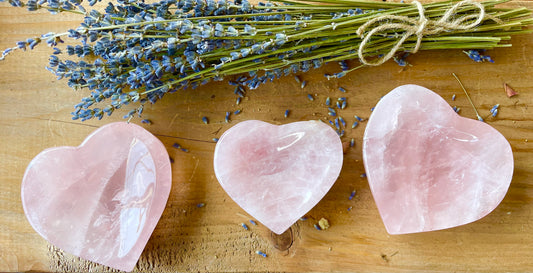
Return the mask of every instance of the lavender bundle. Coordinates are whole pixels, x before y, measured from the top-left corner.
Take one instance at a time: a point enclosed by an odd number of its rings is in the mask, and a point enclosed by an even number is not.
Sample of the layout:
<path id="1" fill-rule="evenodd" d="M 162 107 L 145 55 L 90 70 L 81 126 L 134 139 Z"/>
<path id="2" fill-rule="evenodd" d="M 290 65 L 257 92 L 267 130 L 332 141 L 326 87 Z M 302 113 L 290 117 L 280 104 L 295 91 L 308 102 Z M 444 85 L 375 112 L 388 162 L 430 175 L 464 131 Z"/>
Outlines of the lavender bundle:
<path id="1" fill-rule="evenodd" d="M 356 0 L 277 0 L 253 5 L 245 0 L 164 0 L 151 4 L 133 0 L 118 0 L 117 4 L 109 3 L 103 12 L 95 10 L 88 11 L 81 5 L 83 0 L 8 0 L 12 6 L 26 7 L 31 11 L 44 9 L 54 13 L 72 12 L 85 17 L 78 28 L 62 33 L 50 33 L 18 42 L 16 46 L 5 50 L 0 59 L 17 50 L 32 49 L 43 41 L 55 49 L 46 68 L 58 77 L 68 79 L 68 85 L 75 89 L 88 89 L 91 93 L 75 106 L 72 118 L 84 120 L 103 117 L 130 103 L 137 103 L 136 107 L 123 117 L 129 118 L 142 113 L 144 103 L 154 103 L 166 94 L 182 89 L 193 89 L 212 80 L 219 81 L 232 78 L 229 83 L 254 89 L 261 84 L 292 73 L 304 72 L 328 62 L 359 59 L 362 65 L 351 68 L 344 66 L 343 70 L 326 77 L 337 78 L 363 66 L 380 64 L 402 52 L 438 49 L 488 49 L 507 46 L 511 35 L 530 32 L 525 27 L 533 22 L 527 8 L 508 9 L 495 6 L 509 0 L 488 1 L 479 3 L 468 1 L 457 2 L 449 1 L 426 4 L 412 3 L 375 2 Z M 76 39 L 79 44 L 58 48 L 64 37 Z M 63 59 L 58 56 L 65 53 L 70 56 Z M 93 6 L 97 0 L 90 0 L 89 5 Z"/>

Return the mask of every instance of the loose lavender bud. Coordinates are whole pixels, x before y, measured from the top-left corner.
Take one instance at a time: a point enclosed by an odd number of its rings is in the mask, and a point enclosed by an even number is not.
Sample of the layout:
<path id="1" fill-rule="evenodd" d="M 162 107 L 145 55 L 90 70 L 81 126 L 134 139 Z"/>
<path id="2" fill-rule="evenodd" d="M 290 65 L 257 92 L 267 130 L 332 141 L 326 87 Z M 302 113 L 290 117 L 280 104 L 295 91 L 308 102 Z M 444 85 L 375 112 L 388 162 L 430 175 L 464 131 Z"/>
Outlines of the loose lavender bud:
<path id="1" fill-rule="evenodd" d="M 467 51 L 463 51 L 468 57 L 476 62 L 482 62 L 487 61 L 493 63 L 494 63 L 494 59 L 493 61 L 490 56 L 481 54 L 478 50 L 469 50 Z"/>
<path id="2" fill-rule="evenodd" d="M 334 122 L 335 124 L 336 129 L 339 130 L 340 130 L 341 127 L 340 126 L 339 118 L 337 117 Z"/>
<path id="3" fill-rule="evenodd" d="M 490 110 L 491 115 L 492 113 L 492 117 L 496 117 L 496 116 L 498 113 L 499 104 L 494 105 Z"/>
<path id="4" fill-rule="evenodd" d="M 350 69 L 347 62 L 343 60 L 344 61 L 339 61 L 338 64 L 339 62 L 339 66 L 340 66 L 342 71 L 346 71 Z M 347 16 L 351 16 L 354 14 L 347 14 Z"/>
<path id="5" fill-rule="evenodd" d="M 338 118 L 341 123 L 343 127 L 346 127 L 346 123 L 344 119 L 343 118 L 339 116 Z"/>
<path id="6" fill-rule="evenodd" d="M 226 112 L 225 117 L 225 122 L 228 123 L 230 122 L 230 118 L 231 112 Z"/>
<path id="7" fill-rule="evenodd" d="M 337 114 L 335 109 L 330 107 L 328 107 L 328 114 L 331 116 L 336 116 L 336 114 Z"/>
<path id="8" fill-rule="evenodd" d="M 353 190 L 350 195 L 349 197 L 349 201 L 350 199 L 351 201 L 356 194 L 356 190 Z"/>

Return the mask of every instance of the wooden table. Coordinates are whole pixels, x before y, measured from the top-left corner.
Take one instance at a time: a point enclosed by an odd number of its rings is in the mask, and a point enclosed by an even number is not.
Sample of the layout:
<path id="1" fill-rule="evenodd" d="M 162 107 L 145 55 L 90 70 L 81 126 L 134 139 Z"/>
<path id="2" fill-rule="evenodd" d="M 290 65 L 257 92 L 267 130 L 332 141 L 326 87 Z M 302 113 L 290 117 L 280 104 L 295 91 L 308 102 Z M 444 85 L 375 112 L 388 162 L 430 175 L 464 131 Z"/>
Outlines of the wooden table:
<path id="1" fill-rule="evenodd" d="M 513 47 L 489 51 L 495 63 L 475 63 L 458 50 L 421 52 L 408 58 L 412 66 L 401 68 L 391 61 L 379 67 L 360 69 L 339 80 L 326 80 L 322 74 L 339 71 L 335 63 L 301 76 L 308 84 L 303 91 L 291 76 L 250 91 L 240 106 L 236 106 L 232 87 L 225 83 L 213 83 L 194 91 L 186 91 L 167 96 L 161 101 L 145 110 L 145 117 L 153 121 L 153 125 L 142 125 L 163 141 L 173 159 L 173 186 L 166 209 L 139 261 L 137 270 L 174 271 L 396 271 L 533 271 L 533 107 L 533 38 L 531 34 L 512 38 Z M 410 83 L 426 86 L 443 96 L 450 104 L 461 107 L 461 116 L 475 118 L 473 111 L 451 72 L 460 77 L 486 122 L 498 130 L 511 142 L 515 160 L 515 172 L 509 191 L 501 204 L 485 218 L 465 226 L 427 233 L 396 236 L 388 235 L 380 218 L 366 180 L 360 176 L 364 171 L 361 152 L 361 142 L 365 124 L 347 132 L 343 142 L 355 137 L 356 147 L 348 150 L 340 177 L 324 199 L 308 213 L 308 221 L 298 221 L 283 237 L 273 236 L 263 225 L 251 226 L 248 232 L 239 225 L 252 218 L 233 202 L 218 184 L 213 172 L 212 157 L 215 143 L 211 140 L 241 120 L 258 119 L 277 124 L 328 117 L 324 99 L 348 96 L 348 106 L 341 114 L 351 123 L 354 114 L 367 118 L 379 98 L 398 85 Z M 32 158 L 48 147 L 80 144 L 87 135 L 98 127 L 111 122 L 120 121 L 123 111 L 100 121 L 71 121 L 72 106 L 88 93 L 73 91 L 43 68 L 52 49 L 42 45 L 33 51 L 13 54 L 0 64 L 0 271 L 61 271 L 108 270 L 93 264 L 81 261 L 50 246 L 30 226 L 23 212 L 20 196 L 20 185 L 26 167 Z M 1 3 L 0 8 L 0 49 L 11 47 L 17 41 L 51 31 L 60 32 L 76 26 L 81 18 L 75 15 L 55 16 L 43 12 L 31 13 Z M 328 230 L 318 231 L 312 226 L 323 216 L 332 224 Z M 228 124 L 224 122 L 224 112 L 238 109 L 244 110 Z M 509 83 L 520 95 L 508 99 L 504 92 L 502 84 Z M 490 117 L 489 108 L 500 103 L 500 114 L 494 118 Z M 187 154 L 171 147 L 177 142 L 190 150 Z M 533 2 L 523 1 L 511 5 L 533 8 Z M 268 253 L 268 259 L 255 254 L 256 249 Z M 207 126 L 202 123 L 201 116 L 208 116 L 211 121 Z M 347 199 L 354 188 L 358 193 L 352 201 Z M 305 97 L 309 92 L 317 98 L 312 102 Z M 291 109 L 290 117 L 284 118 L 285 109 Z M 341 86 L 348 90 L 346 95 L 337 90 Z M 198 203 L 206 203 L 205 207 L 197 208 Z M 457 95 L 456 101 L 450 100 L 453 94 Z M 140 124 L 139 118 L 131 121 Z"/>

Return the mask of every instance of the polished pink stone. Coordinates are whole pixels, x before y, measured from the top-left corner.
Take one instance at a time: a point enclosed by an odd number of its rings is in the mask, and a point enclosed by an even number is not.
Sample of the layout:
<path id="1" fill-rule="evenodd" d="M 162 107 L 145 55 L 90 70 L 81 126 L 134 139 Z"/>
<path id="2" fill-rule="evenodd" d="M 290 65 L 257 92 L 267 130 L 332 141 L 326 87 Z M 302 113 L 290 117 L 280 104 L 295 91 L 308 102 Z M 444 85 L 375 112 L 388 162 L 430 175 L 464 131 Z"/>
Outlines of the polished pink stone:
<path id="1" fill-rule="evenodd" d="M 76 256 L 121 270 L 130 271 L 134 268 L 165 207 L 171 187 L 171 169 L 168 154 L 163 144 L 154 136 L 140 126 L 120 122 L 108 124 L 95 131 L 78 147 L 58 147 L 45 150 L 35 157 L 28 166 L 22 182 L 22 202 L 25 213 L 31 225 L 38 233 L 52 244 Z"/>
<path id="2" fill-rule="evenodd" d="M 220 138 L 216 145 L 214 159 L 214 166 L 216 177 L 224 189 L 233 200 L 247 212 L 275 233 L 281 234 L 318 203 L 329 190 L 336 180 L 340 172 L 343 161 L 343 155 L 342 144 L 336 132 L 329 126 L 319 121 L 302 121 L 279 126 L 255 120 L 251 120 L 239 123 L 226 131 Z"/>
<path id="3" fill-rule="evenodd" d="M 363 142 L 363 157 L 369 185 L 386 228 L 390 234 L 402 234 L 445 229 L 473 222 L 485 216 L 497 207 L 504 197 L 511 182 L 513 171 L 513 157 L 510 145 L 503 135 L 488 124 L 475 120 L 461 117 L 455 113 L 445 100 L 435 93 L 423 87 L 412 85 L 404 85 L 393 90 L 381 99 L 375 108 L 367 124 Z"/>

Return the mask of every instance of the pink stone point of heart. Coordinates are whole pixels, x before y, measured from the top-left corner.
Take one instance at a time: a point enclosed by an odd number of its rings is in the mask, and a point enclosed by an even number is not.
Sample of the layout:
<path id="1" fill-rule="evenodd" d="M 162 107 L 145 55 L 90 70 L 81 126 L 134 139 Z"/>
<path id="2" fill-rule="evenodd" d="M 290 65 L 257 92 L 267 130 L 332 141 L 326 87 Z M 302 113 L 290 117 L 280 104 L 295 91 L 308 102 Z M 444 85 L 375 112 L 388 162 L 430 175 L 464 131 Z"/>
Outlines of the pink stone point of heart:
<path id="1" fill-rule="evenodd" d="M 369 184 L 380 214 L 389 234 L 404 234 L 444 229 L 466 224 L 477 220 L 485 216 L 495 209 L 505 196 L 511 181 L 513 172 L 513 155 L 510 145 L 503 135 L 487 124 L 476 120 L 461 117 L 455 113 L 445 100 L 431 90 L 415 85 L 404 85 L 393 90 L 379 101 L 368 122 L 363 139 L 363 158 Z"/>
<path id="2" fill-rule="evenodd" d="M 163 144 L 154 136 L 140 126 L 121 122 L 106 125 L 96 130 L 78 147 L 59 147 L 46 149 L 34 158 L 26 169 L 21 188 L 23 209 L 31 225 L 38 233 L 52 244 L 73 255 L 117 269 L 127 271 L 133 270 L 164 209 L 170 192 L 171 184 L 171 168 L 168 154 Z"/>
<path id="3" fill-rule="evenodd" d="M 331 127 L 319 121 L 301 121 L 278 126 L 255 120 L 241 122 L 227 130 L 220 138 L 216 145 L 214 157 L 214 169 L 218 181 L 231 198 L 243 209 L 275 233 L 281 234 L 316 205 L 329 190 L 336 180 L 342 167 L 343 157 L 342 144 L 339 137 Z"/>

